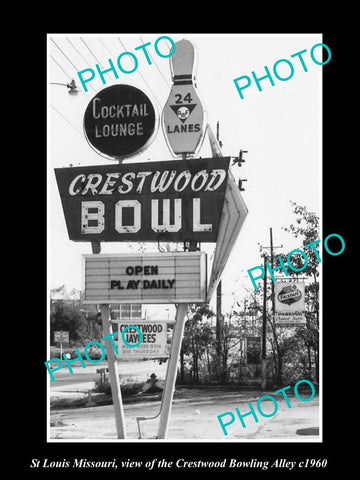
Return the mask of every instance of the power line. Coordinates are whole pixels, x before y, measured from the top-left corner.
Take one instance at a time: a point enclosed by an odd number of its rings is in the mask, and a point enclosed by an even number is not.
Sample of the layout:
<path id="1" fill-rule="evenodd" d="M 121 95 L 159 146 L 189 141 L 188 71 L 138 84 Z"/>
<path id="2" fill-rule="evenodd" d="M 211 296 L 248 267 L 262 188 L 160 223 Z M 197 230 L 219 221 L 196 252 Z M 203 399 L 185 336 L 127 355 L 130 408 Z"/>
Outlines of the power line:
<path id="1" fill-rule="evenodd" d="M 88 50 L 94 58 L 101 68 L 103 68 L 101 64 L 93 52 L 89 47 L 85 41 L 81 36 L 80 39 L 84 44 Z"/>
<path id="2" fill-rule="evenodd" d="M 63 55 L 74 68 L 76 72 L 77 70 L 78 72 L 78 69 L 74 64 L 63 51 L 56 43 L 51 37 L 50 39 Z"/>
<path id="3" fill-rule="evenodd" d="M 155 66 L 166 83 L 169 88 L 172 86 L 170 84 L 163 74 L 160 69 L 156 62 L 150 53 L 148 53 Z M 140 37 L 139 36 L 140 41 L 144 43 L 143 39 Z"/>
<path id="4" fill-rule="evenodd" d="M 145 83 L 152 94 L 154 98 L 157 102 L 161 110 L 161 104 L 157 98 L 153 91 L 144 77 L 141 72 L 137 68 L 137 72 L 141 77 Z M 117 38 L 124 49 L 126 51 L 127 51 L 125 46 L 118 36 Z"/>
<path id="5" fill-rule="evenodd" d="M 77 53 L 85 62 L 87 65 L 88 66 L 91 68 L 88 61 L 86 59 L 76 47 L 70 40 L 67 36 L 66 38 L 67 40 Z M 91 85 L 89 85 L 92 90 L 96 93 L 96 89 Z M 84 91 L 83 93 L 85 93 Z"/>
<path id="6" fill-rule="evenodd" d="M 161 111 L 162 107 L 161 103 L 160 102 L 148 83 L 140 71 L 137 68 L 137 72 L 141 77 L 145 83 L 152 95 L 156 101 Z M 164 145 L 159 140 L 157 136 L 155 139 L 155 141 L 157 141 L 166 152 L 168 155 L 168 152 Z M 116 37 L 119 42 L 122 46 L 125 52 L 126 51 L 127 51 L 126 47 L 119 37 Z M 108 53 L 112 54 L 109 52 L 108 52 Z"/>
<path id="7" fill-rule="evenodd" d="M 74 126 L 61 112 L 54 107 L 54 105 L 50 104 L 50 105 L 58 114 L 60 116 L 75 130 L 80 134 L 83 139 L 83 133 Z"/>
<path id="8" fill-rule="evenodd" d="M 98 37 L 99 42 L 100 42 L 109 55 L 113 55 L 112 54 L 104 43 L 101 39 L 102 38 Z"/>
<path id="9" fill-rule="evenodd" d="M 59 50 L 63 55 L 75 69 L 77 72 L 78 70 L 78 69 L 75 65 L 68 57 L 61 48 L 57 45 L 55 41 L 51 38 L 51 39 L 54 44 Z M 68 78 L 72 80 L 74 78 L 70 76 L 60 64 L 51 54 L 50 56 L 52 59 L 66 75 Z M 80 91 L 81 93 L 87 95 L 81 89 Z M 95 90 L 94 90 L 95 92 L 97 91 Z"/>
<path id="10" fill-rule="evenodd" d="M 158 105 L 161 111 L 162 107 L 160 102 L 152 89 L 145 78 L 139 70 L 136 71 L 140 76 L 144 82 L 154 98 Z M 74 63 L 70 59 L 66 54 L 62 48 L 54 41 L 54 39 L 50 38 L 53 43 L 70 64 L 71 64 L 76 71 L 78 71 L 78 69 Z M 82 37 L 79 37 L 82 42 L 101 68 L 103 68 L 100 62 L 97 57 L 87 43 Z M 82 136 L 84 136 L 63 114 L 52 105 L 50 106 L 73 128 Z M 67 41 L 82 59 L 89 65 L 89 63 L 70 39 L 66 37 Z M 54 57 L 51 55 L 52 59 L 65 74 L 70 80 L 71 77 Z M 108 48 L 102 40 L 98 36 L 98 39 L 108 53 L 111 55 Z M 155 138 L 156 141 L 160 143 L 161 146 L 166 152 L 168 155 L 168 152 L 164 145 L 159 141 L 159 138 Z M 125 52 L 127 51 L 125 46 L 119 37 L 116 37 L 122 46 Z M 169 85 L 167 81 L 160 70 L 154 61 L 155 66 L 163 77 L 167 84 Z M 97 91 L 91 84 L 90 86 L 95 93 Z M 87 94 L 81 90 L 80 90 L 82 94 Z"/>
<path id="11" fill-rule="evenodd" d="M 71 81 L 72 78 L 71 77 L 64 69 L 55 59 L 51 54 L 50 56 L 51 58 L 65 74 Z"/>

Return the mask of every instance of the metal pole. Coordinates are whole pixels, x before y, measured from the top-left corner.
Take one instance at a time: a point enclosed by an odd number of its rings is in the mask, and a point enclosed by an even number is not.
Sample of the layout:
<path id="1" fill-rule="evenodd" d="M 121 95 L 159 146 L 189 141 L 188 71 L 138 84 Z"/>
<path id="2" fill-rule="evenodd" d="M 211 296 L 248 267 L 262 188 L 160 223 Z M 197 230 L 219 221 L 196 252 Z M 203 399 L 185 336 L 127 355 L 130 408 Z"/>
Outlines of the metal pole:
<path id="1" fill-rule="evenodd" d="M 266 387 L 266 298 L 267 278 L 266 259 L 264 255 L 264 268 L 265 272 L 264 277 L 264 287 L 263 310 L 263 314 L 262 337 L 262 351 L 261 372 L 261 377 L 262 375 L 261 384 L 261 388 L 264 390 Z"/>
<path id="2" fill-rule="evenodd" d="M 115 416 L 115 420 L 118 439 L 126 439 L 126 431 L 120 384 L 116 358 L 114 349 L 110 339 L 108 337 L 105 341 L 105 347 L 108 365 L 111 390 Z M 110 308 L 109 304 L 101 304 L 100 307 L 103 335 L 107 336 L 112 334 L 110 318 Z M 99 254 L 101 251 L 101 243 L 98 241 L 92 241 L 91 244 L 93 254 Z"/>
<path id="3" fill-rule="evenodd" d="M 178 304 L 172 342 L 167 374 L 163 395 L 162 406 L 159 422 L 157 438 L 162 439 L 166 438 L 173 397 L 175 386 L 177 371 L 177 366 L 181 347 L 188 304 Z"/>
<path id="4" fill-rule="evenodd" d="M 271 266 L 272 270 L 274 266 L 273 263 L 274 258 L 273 251 L 273 240 L 272 229 L 270 226 L 270 243 L 271 261 Z M 275 320 L 275 301 L 274 286 L 274 282 L 271 282 L 272 294 L 272 316 L 274 322 Z"/>
<path id="5" fill-rule="evenodd" d="M 120 385 L 119 376 L 117 367 L 117 363 L 114 348 L 109 337 L 105 341 L 105 346 L 107 358 L 111 388 L 117 433 L 118 439 L 126 439 L 126 434 L 125 421 L 123 409 Z M 110 308 L 108 304 L 101 304 L 100 306 L 104 337 L 113 333 L 111 330 L 110 313 Z"/>
<path id="6" fill-rule="evenodd" d="M 222 353 L 223 348 L 222 347 L 223 325 L 223 319 L 221 310 L 222 308 L 222 283 L 220 279 L 217 287 L 216 294 L 216 343 L 217 359 L 218 377 L 221 382 L 223 381 L 222 358 Z"/>
<path id="7" fill-rule="evenodd" d="M 221 383 L 224 380 L 223 363 L 222 359 L 223 355 L 222 341 L 223 331 L 223 323 L 224 325 L 222 314 L 222 283 L 220 278 L 216 291 L 216 333 L 217 357 L 218 365 L 217 363 L 218 371 L 218 377 Z M 221 147 L 221 143 L 219 139 L 219 120 L 217 123 L 216 141 L 217 140 L 219 147 Z M 212 146 L 212 153 L 214 157 L 216 154 Z"/>

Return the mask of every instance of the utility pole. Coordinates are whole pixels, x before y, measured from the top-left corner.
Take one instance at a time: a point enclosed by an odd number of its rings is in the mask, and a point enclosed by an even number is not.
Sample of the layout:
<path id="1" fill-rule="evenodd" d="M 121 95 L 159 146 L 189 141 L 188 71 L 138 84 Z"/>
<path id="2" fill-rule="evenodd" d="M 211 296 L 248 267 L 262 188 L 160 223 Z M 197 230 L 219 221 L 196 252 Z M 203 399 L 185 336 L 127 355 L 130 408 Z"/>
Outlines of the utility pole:
<path id="1" fill-rule="evenodd" d="M 261 372 L 261 387 L 263 391 L 266 387 L 266 297 L 267 281 L 267 277 L 266 258 L 264 254 L 264 285 L 263 308 L 263 314 L 262 337 L 262 349 Z"/>
<path id="2" fill-rule="evenodd" d="M 273 270 L 274 266 L 274 248 L 283 248 L 282 244 L 278 246 L 273 246 L 273 238 L 272 227 L 270 227 L 270 247 L 266 246 L 261 246 L 262 249 L 270 249 L 270 261 L 271 267 Z M 272 294 L 272 313 L 274 319 L 275 313 L 275 301 L 274 286 L 274 282 L 271 282 Z"/>
<path id="3" fill-rule="evenodd" d="M 263 310 L 263 319 L 262 342 L 262 362 L 261 366 L 262 380 L 261 384 L 263 391 L 266 387 L 266 297 L 267 293 L 266 291 L 267 279 L 266 256 L 264 253 L 264 272 L 265 270 L 264 279 L 264 287 Z M 270 247 L 261 246 L 261 248 L 270 248 L 270 258 L 271 270 L 274 266 L 274 248 L 282 248 L 283 245 L 273 247 L 273 238 L 272 229 L 270 226 Z M 275 303 L 274 282 L 271 282 L 272 298 L 272 317 L 274 321 L 275 315 Z"/>
<path id="4" fill-rule="evenodd" d="M 222 363 L 222 347 L 223 325 L 223 319 L 221 309 L 222 311 L 222 291 L 221 280 L 220 280 L 217 287 L 216 296 L 216 342 L 217 360 L 219 380 L 223 380 Z"/>
<path id="5" fill-rule="evenodd" d="M 217 362 L 219 379 L 223 381 L 222 360 L 222 347 L 223 327 L 222 304 L 222 283 L 220 279 L 217 287 L 216 294 L 216 340 Z M 219 139 L 219 120 L 217 123 L 217 130 L 216 137 L 220 147 L 223 145 Z"/>

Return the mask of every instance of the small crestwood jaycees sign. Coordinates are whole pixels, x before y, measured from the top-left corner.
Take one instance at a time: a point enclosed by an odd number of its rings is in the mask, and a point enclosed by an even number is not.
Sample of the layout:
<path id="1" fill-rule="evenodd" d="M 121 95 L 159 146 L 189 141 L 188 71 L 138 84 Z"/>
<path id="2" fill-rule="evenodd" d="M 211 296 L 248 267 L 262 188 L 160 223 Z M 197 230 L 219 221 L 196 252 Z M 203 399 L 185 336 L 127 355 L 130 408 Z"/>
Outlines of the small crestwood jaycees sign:
<path id="1" fill-rule="evenodd" d="M 206 275 L 206 252 L 173 252 L 172 253 L 118 254 L 109 254 L 83 255 L 83 280 L 84 302 L 89 304 L 114 303 L 201 303 L 205 301 L 207 280 Z"/>
<path id="2" fill-rule="evenodd" d="M 148 321 L 136 321 L 131 323 L 124 321 L 117 322 L 117 330 L 118 334 L 117 343 L 119 353 L 118 359 L 161 358 L 169 357 L 170 344 L 168 343 L 167 330 L 167 321 Z"/>

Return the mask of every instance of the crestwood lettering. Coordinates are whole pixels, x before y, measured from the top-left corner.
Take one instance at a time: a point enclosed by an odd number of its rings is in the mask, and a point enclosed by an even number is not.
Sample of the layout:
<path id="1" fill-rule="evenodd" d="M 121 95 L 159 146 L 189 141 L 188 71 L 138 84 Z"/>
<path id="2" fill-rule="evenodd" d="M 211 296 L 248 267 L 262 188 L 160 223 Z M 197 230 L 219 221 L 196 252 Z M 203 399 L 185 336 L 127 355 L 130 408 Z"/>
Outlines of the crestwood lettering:
<path id="1" fill-rule="evenodd" d="M 163 193 L 168 191 L 173 192 L 182 192 L 185 190 L 190 190 L 194 192 L 205 191 L 216 191 L 223 183 L 226 177 L 227 172 L 223 169 L 213 169 L 209 172 L 203 169 L 193 174 L 188 170 L 176 171 L 178 170 L 150 171 L 132 171 L 124 173 L 120 172 L 102 173 L 82 173 L 75 176 L 69 184 L 68 192 L 71 196 L 82 195 L 104 195 L 136 193 L 141 193 L 145 190 L 149 190 L 152 193 L 158 192 Z"/>
<path id="2" fill-rule="evenodd" d="M 77 167 L 64 168 L 55 170 L 70 240 L 81 241 L 136 241 L 150 241 L 159 241 L 159 233 L 162 241 L 188 241 L 215 242 L 222 212 L 227 182 L 230 157 L 138 163 L 109 166 Z M 107 115 L 117 115 L 116 110 L 111 102 L 110 107 L 103 113 Z M 122 110 L 123 114 L 127 114 L 126 110 Z"/>

